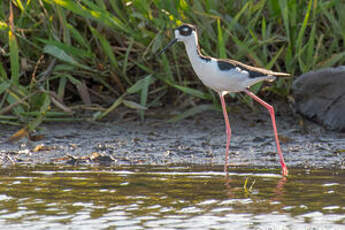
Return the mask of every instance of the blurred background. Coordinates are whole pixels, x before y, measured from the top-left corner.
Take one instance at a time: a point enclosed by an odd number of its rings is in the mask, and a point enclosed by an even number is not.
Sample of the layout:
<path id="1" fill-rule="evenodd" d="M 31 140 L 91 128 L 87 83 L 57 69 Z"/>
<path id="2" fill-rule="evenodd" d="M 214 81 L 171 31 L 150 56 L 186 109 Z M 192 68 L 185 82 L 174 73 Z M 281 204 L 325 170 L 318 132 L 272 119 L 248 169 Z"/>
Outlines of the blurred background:
<path id="1" fill-rule="evenodd" d="M 313 70 L 345 64 L 345 2 L 341 0 L 249 0 L 245 1 L 229 0 L 173 0 L 169 1 L 157 0 L 78 0 L 10 0 L 0 2 L 0 123 L 4 124 L 17 125 L 29 132 L 35 129 L 44 121 L 106 120 L 122 108 L 128 108 L 139 119 L 143 119 L 149 114 L 153 115 L 157 109 L 175 107 L 184 112 L 171 117 L 159 116 L 174 121 L 208 110 L 218 108 L 218 100 L 213 92 L 202 85 L 193 72 L 182 44 L 173 47 L 163 55 L 158 57 L 156 53 L 169 42 L 173 35 L 173 28 L 185 22 L 194 24 L 198 27 L 200 44 L 203 54 L 223 58 L 230 58 L 252 65 L 292 74 L 294 78 L 281 78 L 268 88 L 260 83 L 251 88 L 256 94 L 259 90 L 263 98 L 269 95 L 277 100 L 286 101 L 290 94 L 293 79 L 303 73 Z M 240 94 L 231 95 L 233 101 L 239 101 L 249 105 L 251 100 Z"/>

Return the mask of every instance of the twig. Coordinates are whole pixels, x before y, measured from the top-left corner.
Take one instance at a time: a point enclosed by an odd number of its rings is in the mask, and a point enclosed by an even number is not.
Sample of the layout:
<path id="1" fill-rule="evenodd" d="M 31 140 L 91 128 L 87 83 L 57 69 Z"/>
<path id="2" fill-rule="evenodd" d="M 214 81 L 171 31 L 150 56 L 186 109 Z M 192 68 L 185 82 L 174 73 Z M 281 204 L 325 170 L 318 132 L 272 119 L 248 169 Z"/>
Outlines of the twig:
<path id="1" fill-rule="evenodd" d="M 19 104 L 20 104 L 37 93 L 39 92 L 37 91 L 34 92 L 26 96 L 20 100 L 15 102 L 16 103 L 11 104 L 7 106 L 1 110 L 0 111 L 0 115 L 4 114 L 10 111 L 11 109 Z"/>

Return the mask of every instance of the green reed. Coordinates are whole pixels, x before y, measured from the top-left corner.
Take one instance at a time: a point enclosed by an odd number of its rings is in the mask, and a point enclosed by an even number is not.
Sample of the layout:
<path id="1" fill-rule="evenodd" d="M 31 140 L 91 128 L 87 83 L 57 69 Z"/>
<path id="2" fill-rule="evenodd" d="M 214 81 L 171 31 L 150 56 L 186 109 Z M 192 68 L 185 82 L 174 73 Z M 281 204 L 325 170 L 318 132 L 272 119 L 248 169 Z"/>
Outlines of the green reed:
<path id="1" fill-rule="evenodd" d="M 170 1 L 148 0 L 119 0 L 115 1 L 93 0 L 47 0 L 33 1 L 12 0 L 0 2 L 0 123 L 23 125 L 32 131 L 45 121 L 90 119 L 99 120 L 117 109 L 121 105 L 137 110 L 139 117 L 143 119 L 147 110 L 167 104 L 184 106 L 186 112 L 169 120 L 174 121 L 214 108 L 213 104 L 218 103 L 213 92 L 205 88 L 193 74 L 186 55 L 182 47 L 178 45 L 160 57 L 154 56 L 173 36 L 172 29 L 184 22 L 196 24 L 200 33 L 200 43 L 203 53 L 208 55 L 239 60 L 249 64 L 279 71 L 289 72 L 295 76 L 311 70 L 344 64 L 345 58 L 345 3 L 341 0 L 311 0 L 307 1 L 291 0 L 263 0 L 229 1 L 222 0 L 200 1 L 174 0 Z M 283 98 L 289 95 L 292 78 L 281 78 L 270 88 L 271 92 Z M 256 93 L 262 87 L 262 82 L 252 87 Z M 191 98 L 190 103 L 185 103 L 187 96 Z M 194 103 L 200 104 L 192 109 Z"/>

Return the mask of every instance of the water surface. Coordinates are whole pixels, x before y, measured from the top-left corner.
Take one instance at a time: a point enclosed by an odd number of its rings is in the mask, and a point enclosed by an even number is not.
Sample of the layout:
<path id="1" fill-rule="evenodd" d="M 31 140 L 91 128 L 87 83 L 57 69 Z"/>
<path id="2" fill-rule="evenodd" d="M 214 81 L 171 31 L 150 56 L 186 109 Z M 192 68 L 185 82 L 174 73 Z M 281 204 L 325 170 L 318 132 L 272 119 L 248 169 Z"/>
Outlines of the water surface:
<path id="1" fill-rule="evenodd" d="M 94 167 L 26 167 L 0 168 L 0 229 L 143 229 L 307 229 L 345 229 L 345 172 L 341 170 L 310 170 L 290 169 L 290 178 L 282 178 L 278 171 L 240 168 L 231 170 L 230 176 L 226 178 L 220 168 L 158 167 L 145 166 L 100 168 Z"/>

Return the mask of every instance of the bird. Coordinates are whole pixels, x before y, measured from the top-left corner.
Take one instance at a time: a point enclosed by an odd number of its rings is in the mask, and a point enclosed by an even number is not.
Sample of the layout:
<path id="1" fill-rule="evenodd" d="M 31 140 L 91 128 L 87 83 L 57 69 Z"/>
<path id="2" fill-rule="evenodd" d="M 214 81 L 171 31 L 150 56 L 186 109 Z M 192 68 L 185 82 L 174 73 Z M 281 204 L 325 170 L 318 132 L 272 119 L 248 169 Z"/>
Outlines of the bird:
<path id="1" fill-rule="evenodd" d="M 189 59 L 193 69 L 197 76 L 204 85 L 216 91 L 219 96 L 222 107 L 226 131 L 226 146 L 225 155 L 224 172 L 228 174 L 228 168 L 229 152 L 231 136 L 231 128 L 224 98 L 224 96 L 230 93 L 244 92 L 253 99 L 263 106 L 269 111 L 272 123 L 277 151 L 279 155 L 283 176 L 288 176 L 288 171 L 280 146 L 278 134 L 276 125 L 274 108 L 269 104 L 250 91 L 250 86 L 262 81 L 274 81 L 279 76 L 290 76 L 290 74 L 281 72 L 275 72 L 262 68 L 254 67 L 235 60 L 225 59 L 220 59 L 204 55 L 201 53 L 198 39 L 198 34 L 196 26 L 185 23 L 174 29 L 174 38 L 156 55 L 160 55 L 177 42 L 183 42 Z"/>

